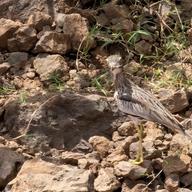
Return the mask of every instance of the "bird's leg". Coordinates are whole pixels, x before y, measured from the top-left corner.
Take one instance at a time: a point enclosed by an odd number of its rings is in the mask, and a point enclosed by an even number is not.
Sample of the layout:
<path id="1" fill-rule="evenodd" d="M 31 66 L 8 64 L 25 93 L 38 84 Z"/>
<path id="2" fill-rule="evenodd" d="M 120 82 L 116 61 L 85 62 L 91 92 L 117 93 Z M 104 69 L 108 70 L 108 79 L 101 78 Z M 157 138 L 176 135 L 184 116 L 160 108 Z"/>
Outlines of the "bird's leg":
<path id="1" fill-rule="evenodd" d="M 142 144 L 143 134 L 143 126 L 141 123 L 140 126 L 139 124 L 137 128 L 139 140 L 139 147 L 137 153 L 136 159 L 132 161 L 134 164 L 139 164 L 143 163 L 144 158 L 143 157 L 143 148 Z"/>

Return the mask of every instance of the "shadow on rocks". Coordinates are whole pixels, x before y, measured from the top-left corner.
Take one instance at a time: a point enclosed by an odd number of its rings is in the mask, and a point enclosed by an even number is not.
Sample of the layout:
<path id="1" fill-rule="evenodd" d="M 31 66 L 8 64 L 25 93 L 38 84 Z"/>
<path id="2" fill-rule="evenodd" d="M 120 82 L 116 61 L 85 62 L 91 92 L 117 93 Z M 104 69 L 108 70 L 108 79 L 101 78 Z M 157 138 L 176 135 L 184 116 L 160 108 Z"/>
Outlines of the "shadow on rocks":
<path id="1" fill-rule="evenodd" d="M 8 103 L 2 114 L 3 121 L 0 125 L 6 129 L 9 136 L 14 137 L 23 133 L 26 129 L 27 125 L 31 118 L 34 111 L 38 109 L 33 117 L 28 130 L 26 136 L 20 138 L 20 143 L 28 145 L 32 149 L 36 151 L 46 151 L 50 148 L 65 149 L 82 152 L 89 152 L 92 150 L 90 144 L 87 142 L 90 137 L 96 135 L 110 137 L 114 129 L 116 117 L 108 104 L 107 99 L 98 95 L 91 95 L 85 96 L 77 94 L 68 93 L 66 94 L 58 95 L 54 96 L 51 100 L 41 107 L 40 104 L 44 103 L 50 96 L 37 95 L 28 99 L 28 103 L 24 105 L 19 104 L 15 101 Z"/>

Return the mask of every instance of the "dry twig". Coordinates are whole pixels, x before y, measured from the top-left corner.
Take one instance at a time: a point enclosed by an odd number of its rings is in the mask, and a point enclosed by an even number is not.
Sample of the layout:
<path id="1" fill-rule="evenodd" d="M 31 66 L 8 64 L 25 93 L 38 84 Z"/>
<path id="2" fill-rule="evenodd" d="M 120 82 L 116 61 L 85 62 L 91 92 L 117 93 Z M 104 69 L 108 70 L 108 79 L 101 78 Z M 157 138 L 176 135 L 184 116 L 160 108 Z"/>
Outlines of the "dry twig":
<path id="1" fill-rule="evenodd" d="M 59 95 L 55 95 L 51 97 L 46 100 L 46 101 L 39 105 L 39 107 L 33 112 L 29 121 L 26 127 L 25 132 L 25 133 L 21 135 L 14 138 L 12 139 L 15 140 L 16 140 L 22 137 L 26 136 L 27 133 L 30 127 L 32 121 L 34 117 L 37 112 L 38 111 L 46 104 L 51 101 L 51 100 L 57 96 Z"/>
<path id="2" fill-rule="evenodd" d="M 146 186 L 141 192 L 144 192 L 153 182 L 163 171 L 163 169 L 161 169 L 157 174 Z"/>

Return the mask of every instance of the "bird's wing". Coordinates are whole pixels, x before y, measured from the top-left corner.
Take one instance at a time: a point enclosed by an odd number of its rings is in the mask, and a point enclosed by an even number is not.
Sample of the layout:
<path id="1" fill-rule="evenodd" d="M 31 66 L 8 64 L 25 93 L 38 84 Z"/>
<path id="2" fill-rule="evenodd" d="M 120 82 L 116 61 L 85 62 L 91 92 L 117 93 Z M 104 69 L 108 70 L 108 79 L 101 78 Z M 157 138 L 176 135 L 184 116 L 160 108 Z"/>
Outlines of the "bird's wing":
<path id="1" fill-rule="evenodd" d="M 126 113 L 134 116 L 141 117 L 148 120 L 150 119 L 147 117 L 147 113 L 148 115 L 150 111 L 149 110 L 145 104 L 139 100 L 134 98 L 128 94 L 127 93 L 123 93 L 120 95 L 118 95 L 117 99 L 117 103 L 121 111 L 122 111 Z"/>
<path id="2" fill-rule="evenodd" d="M 120 109 L 121 110 L 126 113 L 132 115 L 144 118 L 144 119 L 156 122 L 160 124 L 164 125 L 173 130 L 177 129 L 180 133 L 184 131 L 181 125 L 175 117 L 160 103 L 160 101 L 147 91 L 144 90 L 137 86 L 133 86 L 135 87 L 132 87 L 131 94 L 129 92 L 125 91 L 122 93 L 118 95 L 118 97 L 117 102 Z"/>

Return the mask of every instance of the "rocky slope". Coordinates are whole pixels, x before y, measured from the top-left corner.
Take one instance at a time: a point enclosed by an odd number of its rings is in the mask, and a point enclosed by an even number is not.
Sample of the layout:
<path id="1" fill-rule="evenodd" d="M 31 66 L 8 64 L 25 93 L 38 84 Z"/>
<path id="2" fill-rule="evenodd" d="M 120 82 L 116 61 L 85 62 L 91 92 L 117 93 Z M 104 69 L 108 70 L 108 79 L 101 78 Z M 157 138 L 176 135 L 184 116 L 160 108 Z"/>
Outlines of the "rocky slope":
<path id="1" fill-rule="evenodd" d="M 192 143 L 181 135 L 173 133 L 163 127 L 152 122 L 143 122 L 145 128 L 143 141 L 144 155 L 145 161 L 140 165 L 134 165 L 130 160 L 135 158 L 138 147 L 138 140 L 136 128 L 126 115 L 119 112 L 113 98 L 113 85 L 105 60 L 108 55 L 115 53 L 119 53 L 123 56 L 126 74 L 137 84 L 152 91 L 160 100 L 185 126 L 188 133 L 192 135 L 192 59 L 191 54 L 192 30 L 190 22 L 192 17 L 191 10 L 191 4 L 190 0 L 178 1 L 166 1 L 102 0 L 98 1 L 88 0 L 36 0 L 26 1 L 0 0 L 0 130 L 0 190 L 6 192 L 48 192 L 173 192 L 192 192 Z"/>

